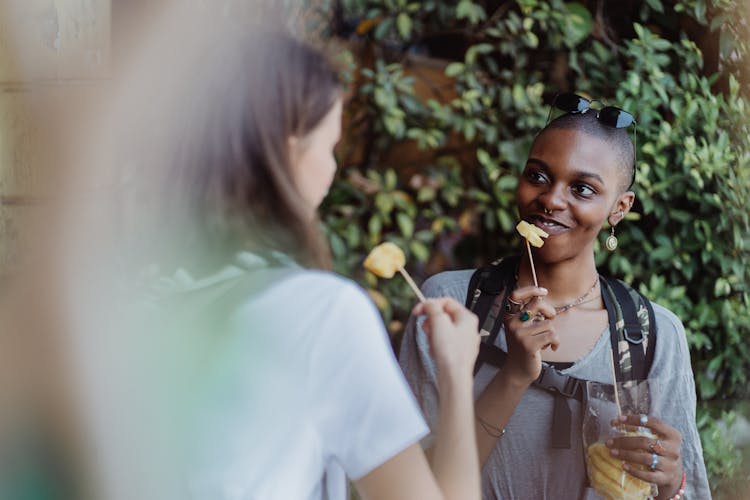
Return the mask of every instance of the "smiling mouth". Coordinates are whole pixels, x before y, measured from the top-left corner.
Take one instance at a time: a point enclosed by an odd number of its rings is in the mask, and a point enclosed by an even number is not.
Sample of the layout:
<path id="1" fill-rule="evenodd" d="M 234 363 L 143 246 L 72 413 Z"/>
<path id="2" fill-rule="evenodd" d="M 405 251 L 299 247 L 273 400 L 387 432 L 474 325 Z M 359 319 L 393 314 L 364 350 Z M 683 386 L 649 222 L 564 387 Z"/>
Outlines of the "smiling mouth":
<path id="1" fill-rule="evenodd" d="M 548 218 L 544 217 L 534 216 L 528 218 L 528 222 L 532 223 L 551 235 L 558 234 L 569 229 L 569 227 L 564 224 L 553 219 Z"/>

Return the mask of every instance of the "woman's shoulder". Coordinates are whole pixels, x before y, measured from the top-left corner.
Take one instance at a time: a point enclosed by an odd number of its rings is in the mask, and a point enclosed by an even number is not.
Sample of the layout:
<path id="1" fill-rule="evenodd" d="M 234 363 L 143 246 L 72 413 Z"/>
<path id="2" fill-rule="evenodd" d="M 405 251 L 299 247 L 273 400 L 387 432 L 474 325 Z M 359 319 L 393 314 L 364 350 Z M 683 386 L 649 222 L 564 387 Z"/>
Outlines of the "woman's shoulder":
<path id="1" fill-rule="evenodd" d="M 351 302 L 371 301 L 363 288 L 351 279 L 330 271 L 303 269 L 298 270 L 291 271 L 287 277 L 281 281 L 276 289 L 277 293 L 286 293 L 294 296 L 296 300 L 307 300 L 314 301 L 336 299 Z"/>
<path id="2" fill-rule="evenodd" d="M 679 317 L 672 311 L 661 305 L 651 301 L 654 312 L 654 316 L 656 324 L 656 355 L 661 361 L 666 357 L 689 358 L 689 351 L 685 329 Z"/>
<path id="3" fill-rule="evenodd" d="M 669 309 L 655 302 L 650 301 L 652 307 L 654 311 L 655 321 L 656 319 L 657 328 L 668 328 L 674 331 L 684 331 L 683 324 L 677 315 Z"/>
<path id="4" fill-rule="evenodd" d="M 423 284 L 422 289 L 425 295 L 429 297 L 438 297 L 449 296 L 461 301 L 465 298 L 471 278 L 475 270 L 473 269 L 444 271 L 431 276 Z"/>
<path id="5" fill-rule="evenodd" d="M 361 331 L 374 331 L 377 335 L 381 334 L 382 323 L 376 306 L 366 291 L 351 279 L 327 271 L 302 269 L 298 268 L 278 274 L 275 282 L 265 287 L 263 291 L 256 296 L 247 297 L 233 315 L 236 325 L 265 323 L 270 327 L 292 331 L 305 338 L 314 339 L 316 343 L 322 343 L 348 336 L 356 326 Z"/>
<path id="6" fill-rule="evenodd" d="M 672 311 L 664 306 L 652 301 L 649 301 L 653 310 L 655 319 L 658 338 L 666 337 L 681 338 L 685 336 L 685 329 L 679 317 Z"/>

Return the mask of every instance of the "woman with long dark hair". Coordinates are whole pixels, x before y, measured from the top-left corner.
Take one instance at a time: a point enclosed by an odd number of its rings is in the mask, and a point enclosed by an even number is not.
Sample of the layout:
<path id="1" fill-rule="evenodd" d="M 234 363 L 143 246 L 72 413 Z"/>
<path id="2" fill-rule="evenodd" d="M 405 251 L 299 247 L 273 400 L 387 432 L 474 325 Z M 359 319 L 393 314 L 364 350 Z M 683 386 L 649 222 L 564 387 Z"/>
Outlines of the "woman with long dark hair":
<path id="1" fill-rule="evenodd" d="M 149 442 L 169 463 L 170 449 L 177 463 L 164 475 L 174 487 L 161 488 L 159 475 L 147 470 L 149 491 L 181 491 L 195 498 L 345 499 L 348 477 L 365 499 L 479 498 L 479 469 L 472 427 L 471 370 L 478 346 L 475 316 L 453 300 L 432 300 L 416 307 L 415 314 L 426 315 L 431 345 L 440 366 L 441 432 L 430 466 L 418 443 L 428 429 L 399 369 L 377 310 L 368 297 L 355 283 L 329 272 L 331 255 L 318 227 L 317 210 L 337 171 L 333 150 L 340 137 L 343 93 L 334 68 L 319 50 L 279 32 L 225 28 L 201 44 L 191 44 L 183 50 L 196 50 L 183 66 L 175 66 L 179 87 L 154 85 L 158 106 L 140 126 L 128 128 L 124 160 L 132 186 L 124 218 L 136 231 L 135 262 L 151 264 L 145 277 L 148 300 L 137 316 L 135 334 L 151 348 L 112 349 L 121 357 L 139 360 L 130 382 L 140 415 L 136 415 L 156 438 Z M 142 452 L 127 444 L 134 462 Z M 117 471 L 138 481 L 134 469 Z"/>

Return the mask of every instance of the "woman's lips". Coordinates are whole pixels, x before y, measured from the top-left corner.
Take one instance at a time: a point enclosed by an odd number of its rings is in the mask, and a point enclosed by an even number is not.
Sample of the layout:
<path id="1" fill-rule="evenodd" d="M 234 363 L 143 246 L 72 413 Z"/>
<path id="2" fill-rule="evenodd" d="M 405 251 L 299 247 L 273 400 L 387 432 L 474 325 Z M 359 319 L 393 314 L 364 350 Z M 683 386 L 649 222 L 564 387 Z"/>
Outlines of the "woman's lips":
<path id="1" fill-rule="evenodd" d="M 528 221 L 539 227 L 551 235 L 559 234 L 569 229 L 568 226 L 554 219 L 545 218 L 541 217 L 531 217 Z"/>

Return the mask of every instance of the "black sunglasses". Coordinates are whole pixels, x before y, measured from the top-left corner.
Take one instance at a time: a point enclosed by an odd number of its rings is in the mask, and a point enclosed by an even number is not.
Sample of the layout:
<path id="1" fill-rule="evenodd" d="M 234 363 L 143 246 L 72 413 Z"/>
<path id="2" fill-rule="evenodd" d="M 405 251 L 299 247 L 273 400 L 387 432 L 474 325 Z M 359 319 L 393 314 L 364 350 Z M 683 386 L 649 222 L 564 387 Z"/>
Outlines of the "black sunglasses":
<path id="1" fill-rule="evenodd" d="M 631 125 L 634 125 L 633 135 L 634 157 L 637 151 L 637 123 L 633 115 L 627 111 L 613 106 L 607 106 L 597 109 L 591 107 L 592 101 L 579 95 L 572 93 L 563 93 L 557 95 L 554 99 L 547 118 L 547 124 L 549 123 L 552 113 L 553 107 L 569 114 L 582 114 L 588 112 L 589 110 L 596 111 L 596 118 L 604 125 L 614 128 L 625 128 Z M 633 169 L 633 175 L 631 181 L 631 187 L 635 180 L 635 163 Z"/>

